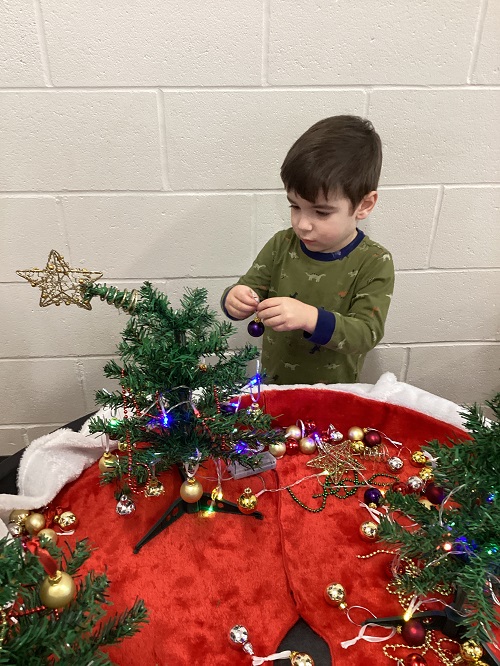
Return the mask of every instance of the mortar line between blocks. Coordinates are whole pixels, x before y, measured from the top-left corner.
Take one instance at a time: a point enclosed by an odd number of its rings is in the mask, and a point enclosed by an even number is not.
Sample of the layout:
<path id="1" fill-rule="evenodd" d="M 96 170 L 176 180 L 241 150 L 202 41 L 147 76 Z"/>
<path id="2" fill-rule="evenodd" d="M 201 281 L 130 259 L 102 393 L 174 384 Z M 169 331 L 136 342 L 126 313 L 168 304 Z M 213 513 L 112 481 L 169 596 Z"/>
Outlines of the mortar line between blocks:
<path id="1" fill-rule="evenodd" d="M 269 54 L 270 32 L 270 0 L 264 0 L 263 5 L 262 39 L 262 49 L 261 72 L 261 83 L 263 87 L 269 86 L 268 75 L 269 77 Z"/>
<path id="2" fill-rule="evenodd" d="M 33 0 L 34 6 L 36 25 L 39 44 L 43 77 L 47 87 L 54 87 L 52 79 L 48 49 L 45 33 L 44 26 L 43 14 L 40 0 Z"/>
<path id="3" fill-rule="evenodd" d="M 432 253 L 436 237 L 440 214 L 441 212 L 444 195 L 444 187 L 445 186 L 441 185 L 438 190 L 434 211 L 430 235 L 427 255 L 426 260 L 426 268 L 430 268 Z"/>
<path id="4" fill-rule="evenodd" d="M 67 254 L 67 261 L 72 265 L 72 260 L 71 249 L 69 241 L 69 235 L 68 231 L 66 218 L 65 214 L 63 197 L 58 194 L 55 198 L 56 211 L 58 224 L 61 230 L 65 245 Z"/>
<path id="5" fill-rule="evenodd" d="M 165 111 L 165 102 L 163 92 L 160 88 L 157 91 L 157 104 L 159 131 L 160 153 L 160 164 L 162 180 L 162 185 L 164 190 L 171 190 L 169 183 L 169 168 L 167 146 L 167 135 Z"/>
<path id="6" fill-rule="evenodd" d="M 407 379 L 410 361 L 411 351 L 411 347 L 406 347 L 404 352 L 403 358 L 400 376 L 400 381 L 406 383 L 407 383 Z"/>
<path id="7" fill-rule="evenodd" d="M 371 98 L 371 91 L 372 90 L 368 89 L 365 92 L 366 97 L 365 98 L 365 102 L 363 112 L 363 116 L 368 119 L 369 114 Z"/>
<path id="8" fill-rule="evenodd" d="M 481 41 L 488 5 L 488 0 L 482 0 L 480 6 L 474 35 L 473 46 L 467 76 L 467 84 L 471 84 L 472 79 L 474 75 L 480 50 Z"/>

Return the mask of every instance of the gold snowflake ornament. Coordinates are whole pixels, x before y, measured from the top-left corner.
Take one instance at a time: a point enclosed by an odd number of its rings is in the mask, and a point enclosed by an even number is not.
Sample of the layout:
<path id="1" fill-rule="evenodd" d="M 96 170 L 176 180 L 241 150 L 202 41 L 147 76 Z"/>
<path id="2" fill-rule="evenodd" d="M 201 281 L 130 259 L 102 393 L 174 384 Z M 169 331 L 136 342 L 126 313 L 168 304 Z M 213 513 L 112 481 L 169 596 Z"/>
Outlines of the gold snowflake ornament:
<path id="1" fill-rule="evenodd" d="M 90 271 L 84 268 L 80 269 L 71 268 L 62 256 L 57 251 L 52 250 L 49 255 L 45 269 L 34 268 L 15 272 L 21 277 L 27 280 L 32 286 L 41 288 L 40 307 L 46 307 L 52 304 L 58 306 L 63 303 L 67 305 L 74 304 L 84 309 L 91 310 L 90 300 L 84 300 L 84 292 L 86 287 L 100 278 L 103 274 L 96 271 Z"/>

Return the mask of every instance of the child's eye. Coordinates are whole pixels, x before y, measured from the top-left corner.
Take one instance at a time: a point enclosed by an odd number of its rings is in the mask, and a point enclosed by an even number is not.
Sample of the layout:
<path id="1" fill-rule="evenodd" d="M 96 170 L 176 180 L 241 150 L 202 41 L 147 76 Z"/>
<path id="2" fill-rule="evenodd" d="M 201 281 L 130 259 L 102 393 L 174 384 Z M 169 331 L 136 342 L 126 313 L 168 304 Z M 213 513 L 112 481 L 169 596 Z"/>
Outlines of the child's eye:
<path id="1" fill-rule="evenodd" d="M 331 213 L 323 211 L 316 210 L 318 211 L 315 211 L 317 216 L 320 217 L 326 217 Z"/>
<path id="2" fill-rule="evenodd" d="M 289 208 L 294 209 L 299 209 L 299 206 L 298 206 L 294 204 L 291 204 L 290 203 Z"/>

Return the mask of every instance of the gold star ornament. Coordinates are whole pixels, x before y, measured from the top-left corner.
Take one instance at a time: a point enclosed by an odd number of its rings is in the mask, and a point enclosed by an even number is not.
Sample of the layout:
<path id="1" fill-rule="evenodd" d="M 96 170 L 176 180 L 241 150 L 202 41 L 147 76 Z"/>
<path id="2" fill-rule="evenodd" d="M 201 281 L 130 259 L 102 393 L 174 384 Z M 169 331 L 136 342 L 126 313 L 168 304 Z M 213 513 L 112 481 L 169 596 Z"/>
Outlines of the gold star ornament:
<path id="1" fill-rule="evenodd" d="M 84 309 L 91 310 L 90 300 L 85 300 L 84 295 L 86 287 L 100 278 L 103 274 L 96 271 L 90 271 L 84 268 L 80 269 L 71 268 L 62 256 L 55 250 L 50 251 L 45 269 L 34 268 L 15 272 L 21 277 L 27 280 L 32 286 L 41 288 L 40 307 L 46 307 L 52 304 L 58 306 L 63 303 L 67 305 L 74 304 Z"/>
<path id="2" fill-rule="evenodd" d="M 336 445 L 324 445 L 322 453 L 320 455 L 306 463 L 307 466 L 324 470 L 332 479 L 335 484 L 339 484 L 344 476 L 350 471 L 363 471 L 365 467 L 355 460 L 352 455 L 349 440 Z"/>

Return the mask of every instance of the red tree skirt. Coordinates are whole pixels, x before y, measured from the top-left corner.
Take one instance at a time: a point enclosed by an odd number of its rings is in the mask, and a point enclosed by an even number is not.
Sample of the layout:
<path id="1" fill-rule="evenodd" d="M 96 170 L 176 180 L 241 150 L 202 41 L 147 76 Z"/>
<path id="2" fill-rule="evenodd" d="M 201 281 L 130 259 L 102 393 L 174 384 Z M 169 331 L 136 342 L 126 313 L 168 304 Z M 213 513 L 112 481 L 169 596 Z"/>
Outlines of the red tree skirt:
<path id="1" fill-rule="evenodd" d="M 215 514 L 209 517 L 187 514 L 134 555 L 133 547 L 178 496 L 180 481 L 175 470 L 161 476 L 167 493 L 159 498 L 137 497 L 137 510 L 130 517 L 117 516 L 113 486 L 99 486 L 99 471 L 95 464 L 61 492 L 53 504 L 70 508 L 81 520 L 75 534 L 67 539 L 72 543 L 87 536 L 96 549 L 87 566 L 98 571 L 107 569 L 110 582 L 111 611 L 120 612 L 138 597 L 144 598 L 151 620 L 137 636 L 108 651 L 113 661 L 123 666 L 190 666 L 214 664 L 221 666 L 251 665 L 250 657 L 231 648 L 226 635 L 234 624 L 246 625 L 256 654 L 262 656 L 275 652 L 282 639 L 300 616 L 329 644 L 334 665 L 389 664 L 380 645 L 362 641 L 345 651 L 339 644 L 357 635 L 358 627 L 350 623 L 345 613 L 324 603 L 323 591 L 330 582 L 339 582 L 346 588 L 348 605 L 362 605 L 381 618 L 402 612 L 396 598 L 386 591 L 388 555 L 378 555 L 365 561 L 356 558 L 385 545 L 364 543 L 359 536 L 359 525 L 370 517 L 359 505 L 363 492 L 343 501 L 330 496 L 323 512 L 311 513 L 300 507 L 286 491 L 261 495 L 258 508 L 266 516 L 262 522 L 250 516 Z M 431 439 L 463 438 L 464 432 L 410 409 L 333 391 L 311 389 L 264 391 L 260 405 L 284 427 L 299 419 L 313 419 L 320 429 L 332 423 L 345 434 L 352 425 L 377 428 L 414 451 Z M 277 469 L 261 476 L 223 483 L 224 497 L 234 502 L 248 485 L 254 491 L 282 487 L 317 471 L 305 465 L 311 457 L 300 454 L 277 460 Z M 319 491 L 318 481 L 312 478 L 292 488 L 300 500 L 312 508 L 320 505 L 322 500 L 311 497 Z M 197 476 L 208 492 L 216 486 L 215 475 L 211 464 Z M 366 461 L 366 475 L 388 471 L 383 464 Z M 406 462 L 400 476 L 404 480 L 417 471 Z M 358 609 L 352 619 L 360 622 L 369 616 Z M 440 663 L 430 652 L 426 656 L 429 666 Z M 386 628 L 371 631 L 386 636 Z M 402 655 L 415 650 L 400 650 Z"/>

